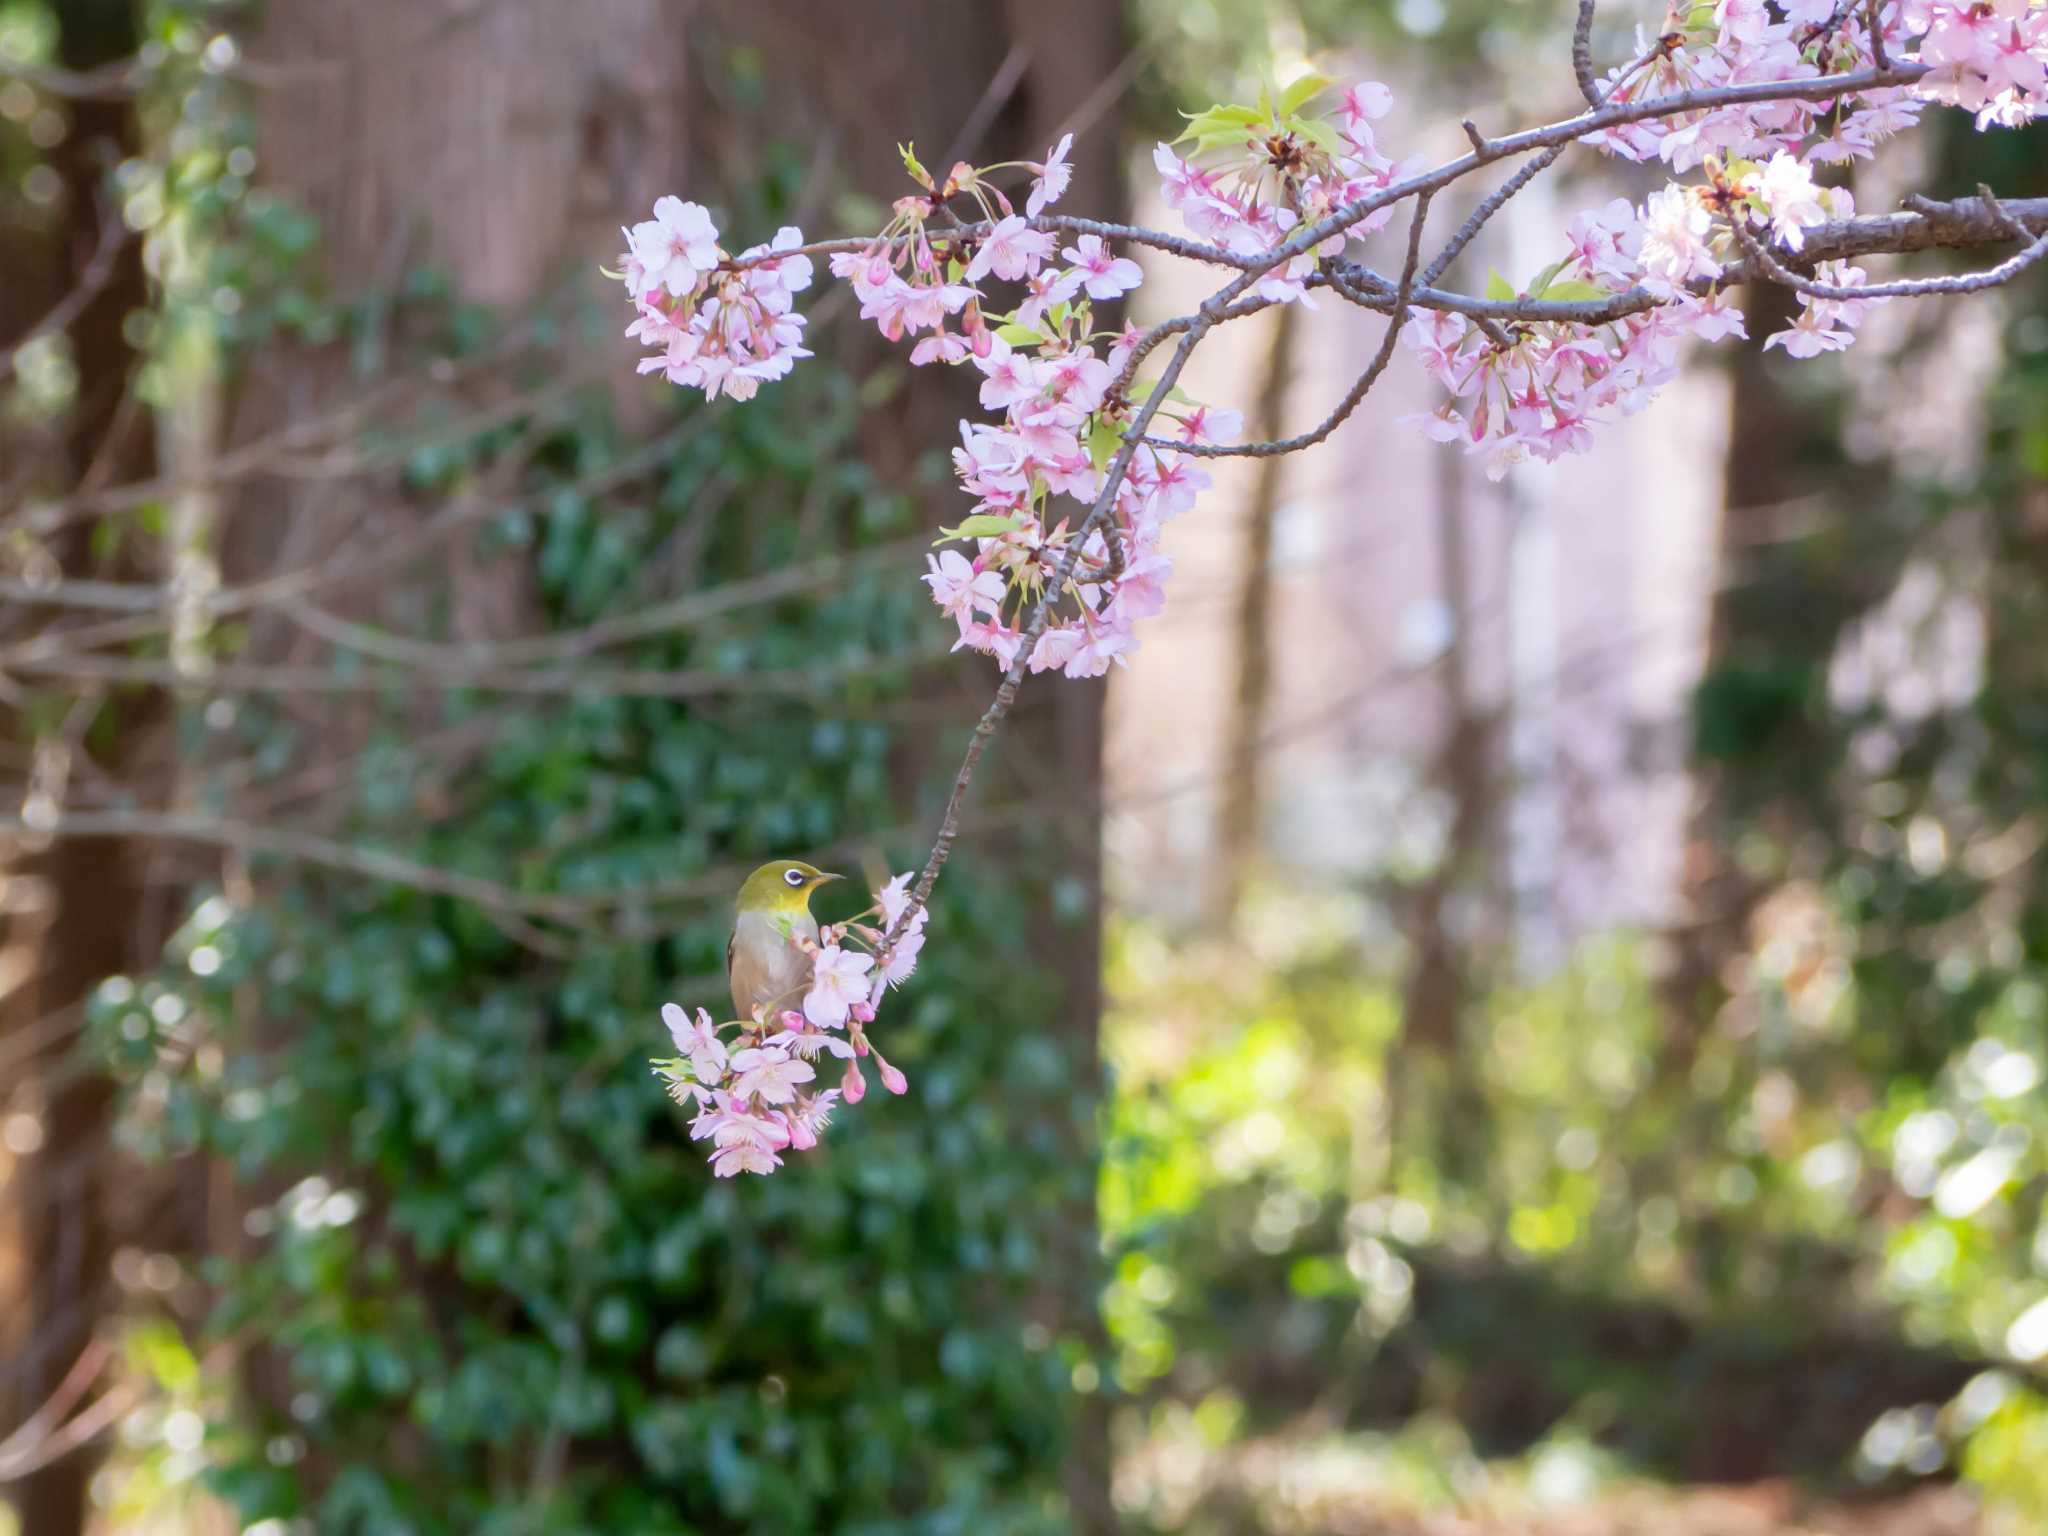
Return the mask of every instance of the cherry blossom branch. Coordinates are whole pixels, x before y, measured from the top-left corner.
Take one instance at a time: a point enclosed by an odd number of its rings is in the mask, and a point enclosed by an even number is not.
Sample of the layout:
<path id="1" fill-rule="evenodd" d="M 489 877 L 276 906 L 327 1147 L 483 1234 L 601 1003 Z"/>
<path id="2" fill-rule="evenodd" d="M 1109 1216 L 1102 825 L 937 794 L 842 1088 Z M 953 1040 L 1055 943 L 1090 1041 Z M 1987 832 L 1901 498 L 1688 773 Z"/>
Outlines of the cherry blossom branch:
<path id="1" fill-rule="evenodd" d="M 1107 399 L 1124 400 L 1138 369 L 1157 347 L 1172 336 L 1186 333 L 1203 320 L 1203 313 L 1199 311 L 1159 322 L 1146 331 L 1132 348 L 1130 356 L 1108 386 Z M 1210 323 L 1221 323 L 1250 316 L 1283 301 L 1254 296 L 1226 305 L 1216 311 Z"/>
<path id="2" fill-rule="evenodd" d="M 1076 235 L 1093 234 L 1103 239 L 1123 241 L 1213 265 L 1249 270 L 1257 259 L 1202 241 L 1146 227 L 1069 215 L 1043 213 L 1025 218 L 1026 226 L 1035 230 Z M 914 237 L 904 235 L 844 237 L 802 243 L 768 251 L 722 258 L 709 271 L 736 273 L 749 271 L 796 256 L 825 256 L 863 253 L 878 249 L 891 254 L 907 246 Z M 951 223 L 932 239 L 970 241 L 986 238 L 994 229 L 997 221 L 984 219 Z"/>
<path id="3" fill-rule="evenodd" d="M 1019 693 L 1033 649 L 1045 632 L 1054 608 L 1073 573 L 1086 540 L 1109 515 L 1145 431 L 1172 390 L 1196 344 L 1219 319 L 1228 301 L 1210 300 L 1182 335 L 1156 387 L 1142 404 L 1105 473 L 1102 486 L 1084 519 L 1076 528 L 1053 579 L 1047 583 L 1024 630 L 1022 640 L 992 700 L 975 727 L 949 793 L 935 840 L 904 910 L 890 926 L 879 949 L 877 971 L 886 970 L 898 942 L 925 905 L 958 835 L 960 810 L 978 763 Z"/>
<path id="4" fill-rule="evenodd" d="M 2048 252 L 2048 232 L 2036 237 L 2010 215 L 1986 187 L 1979 189 L 1985 203 L 2014 236 L 2029 241 L 2021 252 L 1991 268 L 1976 273 L 1903 280 L 1852 287 L 1819 282 L 1790 270 L 1759 240 L 1738 215 L 1728 222 L 1751 263 L 1770 279 L 1805 296 L 1830 301 L 1861 301 L 1897 297 L 1922 297 L 1982 292 L 2014 280 Z M 1823 260 L 1802 247 L 1801 257 L 1810 261 Z"/>
<path id="5" fill-rule="evenodd" d="M 1737 105 L 1753 105 L 1792 100 L 1829 101 L 1862 91 L 1908 85 L 1929 74 L 1929 66 L 1909 61 L 1883 69 L 1867 69 L 1809 79 L 1749 82 L 1732 86 L 1690 89 L 1636 102 L 1612 103 L 1551 124 L 1483 142 L 1485 147 L 1366 196 L 1297 231 L 1286 240 L 1252 258 L 1223 264 L 1246 265 L 1247 275 L 1254 278 L 1348 230 L 1378 210 L 1425 191 L 1437 191 L 1491 161 L 1525 151 L 1567 144 L 1609 127 Z"/>
<path id="6" fill-rule="evenodd" d="M 1807 229 L 1799 258 L 1801 265 L 1874 254 L 1909 254 L 1937 248 L 1965 249 L 2009 241 L 2048 234 L 2048 198 L 1995 200 L 2011 219 L 2010 227 L 2001 224 L 1992 205 L 1977 197 L 1944 202 L 1908 197 L 1908 212 L 1833 221 Z M 1491 299 L 1418 285 L 1410 298 L 1411 307 L 1463 315 L 1478 320 L 1605 325 L 1665 304 L 1670 300 L 1639 286 L 1600 300 Z M 1392 289 L 1385 279 L 1354 262 L 1329 262 L 1327 284 L 1359 305 L 1385 314 L 1392 306 Z M 1761 263 L 1746 261 L 1726 266 L 1718 276 L 1687 285 L 1695 295 L 1731 288 L 1764 273 Z M 1859 297 L 1877 296 L 1875 289 L 1846 290 Z"/>
<path id="7" fill-rule="evenodd" d="M 1882 0 L 1865 0 L 1864 9 L 1867 36 L 1873 64 L 1876 68 L 1887 69 L 1892 65 L 1888 55 L 1880 13 Z"/>
<path id="8" fill-rule="evenodd" d="M 1551 147 L 1523 165 L 1512 177 L 1481 201 L 1443 249 L 1422 273 L 1419 285 L 1427 289 L 1442 275 L 1477 235 L 1490 218 L 1540 173 L 1558 160 L 1569 146 L 1561 144 Z"/>

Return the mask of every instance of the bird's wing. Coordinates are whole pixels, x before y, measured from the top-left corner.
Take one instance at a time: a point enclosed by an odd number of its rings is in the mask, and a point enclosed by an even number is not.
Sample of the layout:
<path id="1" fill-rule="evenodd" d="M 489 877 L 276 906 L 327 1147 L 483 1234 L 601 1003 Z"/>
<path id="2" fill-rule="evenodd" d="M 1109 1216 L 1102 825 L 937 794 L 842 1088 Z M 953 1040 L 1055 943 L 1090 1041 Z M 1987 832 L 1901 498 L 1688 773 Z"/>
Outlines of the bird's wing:
<path id="1" fill-rule="evenodd" d="M 747 1017 L 748 1009 L 740 994 L 742 990 L 736 968 L 736 950 L 738 935 L 737 925 L 729 937 L 726 952 L 726 962 L 729 987 L 737 1015 L 743 1020 Z"/>

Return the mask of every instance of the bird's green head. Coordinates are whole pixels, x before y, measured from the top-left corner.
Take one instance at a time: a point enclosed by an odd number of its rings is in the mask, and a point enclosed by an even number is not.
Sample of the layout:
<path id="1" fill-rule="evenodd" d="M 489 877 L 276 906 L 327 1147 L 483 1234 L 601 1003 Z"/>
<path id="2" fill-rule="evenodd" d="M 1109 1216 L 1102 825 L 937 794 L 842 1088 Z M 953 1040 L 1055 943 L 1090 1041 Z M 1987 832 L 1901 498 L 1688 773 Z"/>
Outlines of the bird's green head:
<path id="1" fill-rule="evenodd" d="M 737 907 L 740 912 L 761 912 L 771 914 L 791 914 L 806 910 L 811 893 L 820 885 L 841 879 L 841 875 L 821 871 L 802 861 L 778 860 L 759 867 L 747 879 L 739 892 Z"/>

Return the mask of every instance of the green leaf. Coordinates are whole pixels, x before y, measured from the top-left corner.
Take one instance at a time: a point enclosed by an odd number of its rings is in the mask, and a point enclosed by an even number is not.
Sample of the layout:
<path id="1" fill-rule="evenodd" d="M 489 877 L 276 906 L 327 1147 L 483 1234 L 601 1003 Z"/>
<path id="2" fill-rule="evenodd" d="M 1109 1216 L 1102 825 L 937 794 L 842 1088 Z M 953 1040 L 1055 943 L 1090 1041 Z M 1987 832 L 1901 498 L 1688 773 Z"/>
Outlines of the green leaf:
<path id="1" fill-rule="evenodd" d="M 1153 378 L 1135 382 L 1127 392 L 1131 400 L 1141 403 L 1148 400 L 1157 386 L 1158 380 Z M 1171 402 L 1191 405 L 1196 402 L 1179 387 L 1175 386 L 1167 392 L 1166 399 Z"/>
<path id="2" fill-rule="evenodd" d="M 1215 106 L 1190 118 L 1187 129 L 1173 142 L 1178 143 L 1193 139 L 1207 148 L 1205 141 L 1237 142 L 1248 136 L 1248 130 L 1263 119 L 1260 113 L 1248 108 L 1232 106 Z"/>
<path id="3" fill-rule="evenodd" d="M 1561 259 L 1540 271 L 1529 285 L 1528 291 L 1532 296 L 1541 297 L 1547 292 L 1549 286 L 1565 265 L 1565 259 Z"/>
<path id="4" fill-rule="evenodd" d="M 1611 292 L 1582 279 L 1570 279 L 1552 284 L 1541 294 L 1544 299 L 1563 302 L 1593 301 L 1614 297 Z"/>
<path id="5" fill-rule="evenodd" d="M 1098 417 L 1088 436 L 1087 444 L 1094 466 L 1099 470 L 1106 468 L 1122 445 L 1121 433 L 1115 424 L 1104 418 Z"/>
<path id="6" fill-rule="evenodd" d="M 1519 297 L 1517 290 L 1495 269 L 1490 268 L 1484 297 L 1490 300 L 1511 300 Z"/>
<path id="7" fill-rule="evenodd" d="M 1287 86 L 1280 97 L 1279 108 L 1282 115 L 1291 115 L 1299 111 L 1306 103 L 1332 86 L 1334 82 L 1331 78 L 1320 74 L 1311 73 Z"/>
<path id="8" fill-rule="evenodd" d="M 929 173 L 917 159 L 912 143 L 905 143 L 898 146 L 906 170 L 919 185 L 929 188 L 932 184 Z"/>
<path id="9" fill-rule="evenodd" d="M 1007 323 L 1000 326 L 996 332 L 998 337 L 1013 346 L 1041 344 L 1045 338 L 1035 329 L 1016 323 Z"/>
<path id="10" fill-rule="evenodd" d="M 1323 151 L 1334 156 L 1342 152 L 1342 141 L 1337 132 L 1326 123 L 1314 118 L 1299 118 L 1293 124 L 1293 131 Z"/>
<path id="11" fill-rule="evenodd" d="M 945 539 L 994 537 L 1015 531 L 1023 525 L 1016 515 L 976 514 L 965 519 L 957 526 L 940 530 Z"/>

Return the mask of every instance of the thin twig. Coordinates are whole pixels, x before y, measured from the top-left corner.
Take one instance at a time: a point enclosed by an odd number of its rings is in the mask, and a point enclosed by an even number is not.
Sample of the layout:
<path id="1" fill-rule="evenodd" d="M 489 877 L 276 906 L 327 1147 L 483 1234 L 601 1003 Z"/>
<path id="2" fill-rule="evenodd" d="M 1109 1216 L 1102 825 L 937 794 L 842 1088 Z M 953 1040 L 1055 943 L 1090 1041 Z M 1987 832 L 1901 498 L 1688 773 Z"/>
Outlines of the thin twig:
<path id="1" fill-rule="evenodd" d="M 1591 49 L 1591 40 L 1596 0 L 1579 0 L 1571 54 L 1574 73 L 1582 95 L 1589 106 L 1597 107 L 1601 104 L 1602 96 L 1593 69 Z"/>
<path id="2" fill-rule="evenodd" d="M 112 280 L 117 257 L 133 235 L 117 210 L 110 210 L 103 216 L 98 245 L 78 281 L 62 300 L 26 331 L 15 343 L 0 351 L 0 379 L 5 379 L 13 373 L 19 354 L 42 337 L 66 331 Z"/>
<path id="3" fill-rule="evenodd" d="M 1865 0 L 1865 14 L 1871 57 L 1874 66 L 1881 69 L 1890 68 L 1890 63 L 1880 13 L 1882 0 Z"/>
<path id="4" fill-rule="evenodd" d="M 1518 171 L 1478 205 L 1444 248 L 1421 274 L 1420 286 L 1431 286 L 1466 248 L 1493 214 L 1539 174 L 1557 161 L 1568 146 L 1561 144 L 1551 147 L 1524 164 Z"/>
<path id="5" fill-rule="evenodd" d="M 1184 333 L 1155 388 L 1142 405 L 1107 470 L 1094 504 L 1074 531 L 1057 572 L 1045 586 L 996 693 L 976 725 L 950 791 L 932 848 L 905 908 L 883 938 L 874 972 L 878 988 L 899 939 L 925 904 L 958 836 L 961 805 L 980 759 L 1020 691 L 1032 652 L 1047 628 L 1054 606 L 1061 599 L 1088 536 L 1108 516 L 1144 433 L 1177 380 L 1193 348 L 1216 321 L 1207 304 L 1203 315 Z"/>
<path id="6" fill-rule="evenodd" d="M 1319 444 L 1350 416 L 1378 381 L 1391 360 L 1406 313 L 1407 299 L 1414 281 L 1423 227 L 1432 197 L 1427 192 L 1417 199 L 1403 268 L 1396 291 L 1395 301 L 1380 345 L 1370 363 L 1336 407 L 1315 428 L 1291 438 L 1238 445 L 1192 444 L 1152 438 L 1143 439 L 1149 445 L 1203 457 L 1271 457 L 1295 452 Z"/>

